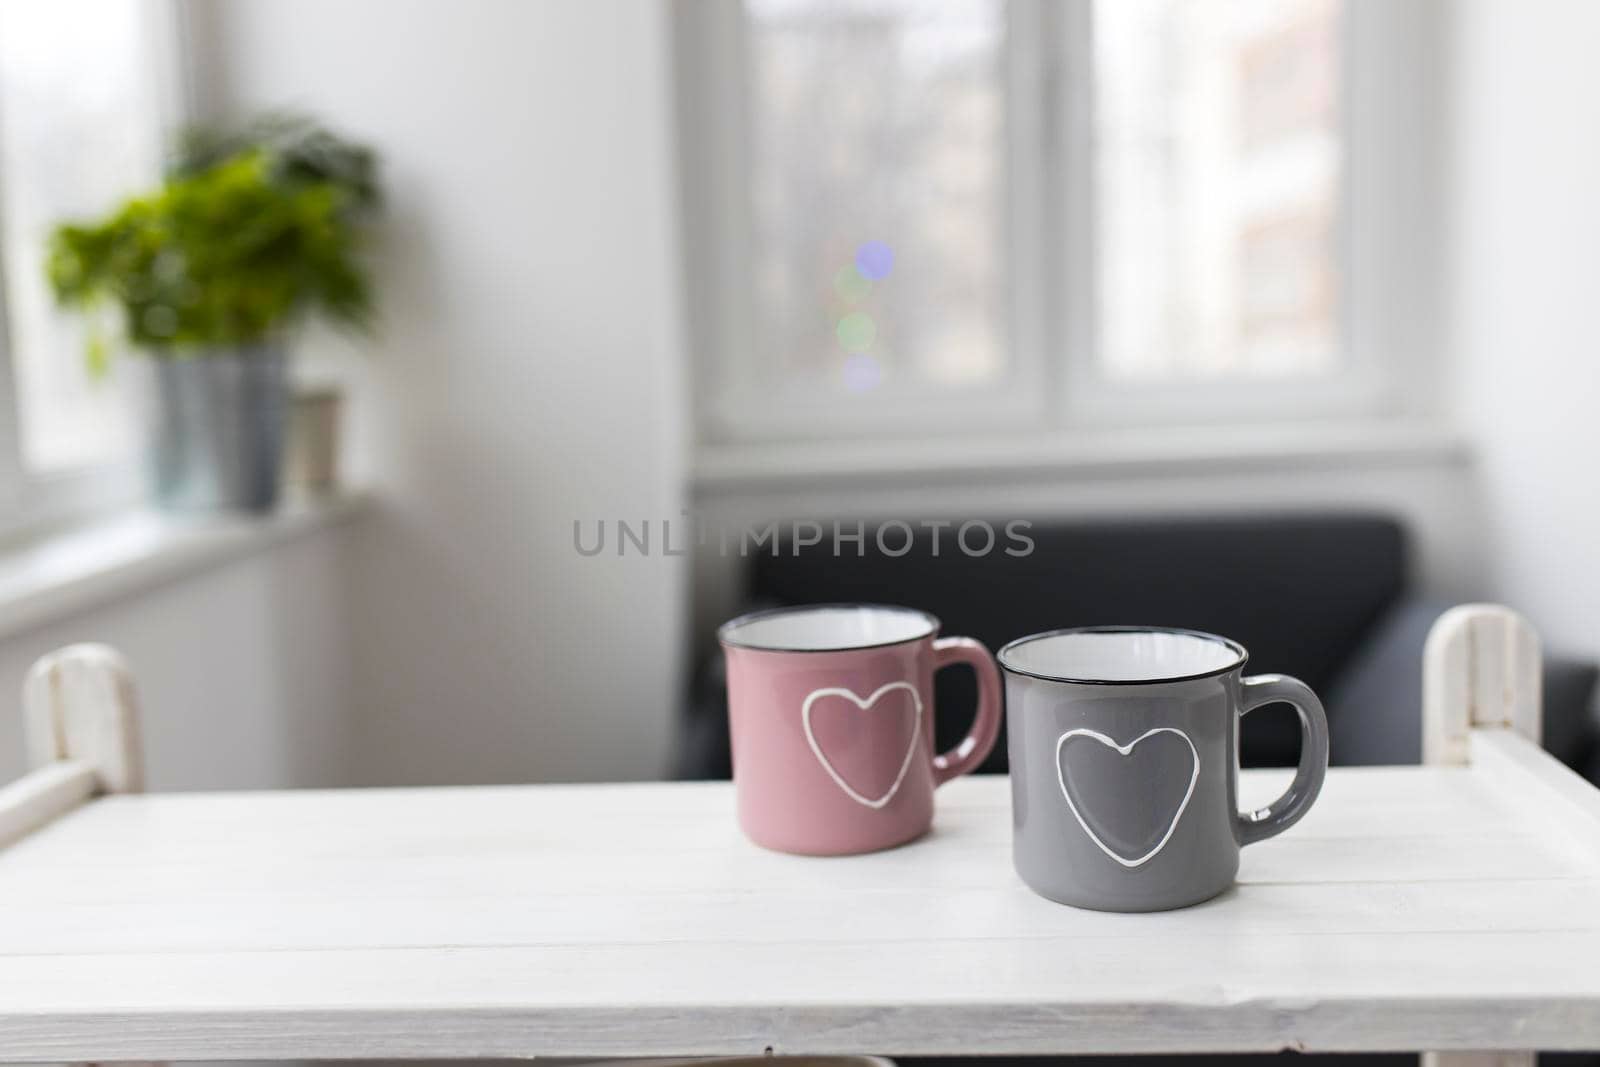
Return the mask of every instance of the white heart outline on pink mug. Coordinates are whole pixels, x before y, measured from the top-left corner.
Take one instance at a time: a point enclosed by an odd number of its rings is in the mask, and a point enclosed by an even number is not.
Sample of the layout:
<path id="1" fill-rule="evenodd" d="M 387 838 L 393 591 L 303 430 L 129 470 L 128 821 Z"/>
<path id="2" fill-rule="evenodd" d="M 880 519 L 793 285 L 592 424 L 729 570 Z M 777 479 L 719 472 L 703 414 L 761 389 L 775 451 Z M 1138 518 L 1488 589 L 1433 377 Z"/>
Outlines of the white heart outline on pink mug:
<path id="1" fill-rule="evenodd" d="M 847 796 L 866 807 L 879 810 L 890 802 L 904 781 L 916 752 L 923 714 L 923 703 L 915 686 L 905 681 L 894 681 L 881 686 L 864 700 L 850 689 L 837 687 L 820 688 L 809 693 L 802 705 L 802 717 L 804 730 L 809 746 L 825 771 Z M 882 697 L 891 691 L 903 689 L 911 693 L 915 712 L 912 732 L 904 758 L 894 781 L 882 796 L 875 799 L 864 796 L 849 785 L 835 769 L 822 750 L 816 739 L 811 722 L 811 711 L 815 701 L 826 696 L 844 697 L 856 705 L 859 710 L 867 711 Z"/>

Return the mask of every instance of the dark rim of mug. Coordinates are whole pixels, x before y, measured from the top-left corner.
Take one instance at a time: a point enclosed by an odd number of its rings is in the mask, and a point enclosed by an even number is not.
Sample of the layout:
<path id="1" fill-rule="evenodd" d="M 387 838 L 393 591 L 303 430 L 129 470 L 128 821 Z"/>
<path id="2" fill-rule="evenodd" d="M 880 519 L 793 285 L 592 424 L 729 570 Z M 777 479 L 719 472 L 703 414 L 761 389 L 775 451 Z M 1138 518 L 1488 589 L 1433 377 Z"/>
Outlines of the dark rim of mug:
<path id="1" fill-rule="evenodd" d="M 721 645 L 751 651 L 789 653 L 835 653 L 891 647 L 924 640 L 938 633 L 942 625 L 939 619 L 929 612 L 902 606 L 873 603 L 838 602 L 785 606 L 758 610 L 735 617 L 718 627 L 717 636 Z M 744 625 L 774 616 L 832 609 L 864 609 L 919 616 L 929 625 L 926 631 L 911 637 L 868 644 L 855 644 L 824 648 L 793 648 L 744 643 L 730 638 L 728 633 Z"/>
<path id="2" fill-rule="evenodd" d="M 1237 641 L 1208 632 L 1174 627 L 1113 625 L 1062 628 L 1025 636 L 1006 643 L 995 656 L 1003 669 L 1010 673 L 1042 680 L 1077 684 L 1115 686 L 1158 685 L 1221 676 L 1242 667 L 1248 659 L 1248 650 Z M 1190 636 L 1223 645 L 1234 653 L 1236 658 L 1225 666 L 1209 671 L 1185 675 L 1132 679 L 1105 679 L 1083 678 L 1037 673 L 1007 663 L 1008 655 L 1021 646 L 1041 640 L 1070 635 L 1108 633 L 1157 633 Z"/>

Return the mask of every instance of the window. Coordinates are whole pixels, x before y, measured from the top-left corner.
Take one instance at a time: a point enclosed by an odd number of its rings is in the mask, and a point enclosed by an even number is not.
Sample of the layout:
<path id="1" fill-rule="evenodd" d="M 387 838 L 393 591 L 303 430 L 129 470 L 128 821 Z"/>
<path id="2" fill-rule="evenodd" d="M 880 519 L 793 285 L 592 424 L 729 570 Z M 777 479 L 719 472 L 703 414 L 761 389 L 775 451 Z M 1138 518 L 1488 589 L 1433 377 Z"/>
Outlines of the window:
<path id="1" fill-rule="evenodd" d="M 1122 422 L 1378 411 L 1395 403 L 1394 340 L 1378 304 L 1356 298 L 1389 283 L 1373 232 L 1398 212 L 1384 209 L 1383 159 L 1413 155 L 1403 102 L 1381 122 L 1364 122 L 1352 103 L 1398 82 L 1414 32 L 1392 5 L 1326 0 L 727 0 L 681 7 L 678 28 L 691 322 L 698 356 L 700 423 L 706 439 L 807 438 L 971 428 L 1057 427 L 1113 417 Z M 1367 162 L 1362 196 L 1353 195 L 1353 159 Z"/>
<path id="2" fill-rule="evenodd" d="M 1184 382 L 1199 379 L 1283 377 L 1324 373 L 1336 368 L 1339 356 L 1338 248 L 1341 136 L 1339 124 L 1339 5 L 1332 0 L 1097 0 L 1093 9 L 1093 83 L 1100 368 L 1111 380 Z"/>
<path id="3" fill-rule="evenodd" d="M 128 455 L 134 434 L 120 359 L 107 377 L 91 375 L 85 355 L 91 328 L 82 318 L 55 309 L 44 276 L 45 247 L 51 226 L 64 219 L 96 216 L 159 180 L 166 134 L 172 122 L 174 92 L 171 8 L 136 0 L 53 0 L 0 6 L 0 279 L 0 345 L 9 375 L 9 417 L 0 419 L 0 447 L 15 482 L 11 511 L 31 492 L 117 461 Z M 102 333 L 114 339 L 119 326 L 108 317 Z"/>
<path id="4" fill-rule="evenodd" d="M 955 388 L 1003 377 L 1007 355 L 1003 309 L 1004 131 L 1004 8 L 998 0 L 950 4 L 935 0 L 874 0 L 826 4 L 807 0 L 752 0 L 747 7 L 751 80 L 751 179 L 754 220 L 752 250 L 761 370 L 778 383 L 800 381 L 862 393 L 891 380 Z"/>

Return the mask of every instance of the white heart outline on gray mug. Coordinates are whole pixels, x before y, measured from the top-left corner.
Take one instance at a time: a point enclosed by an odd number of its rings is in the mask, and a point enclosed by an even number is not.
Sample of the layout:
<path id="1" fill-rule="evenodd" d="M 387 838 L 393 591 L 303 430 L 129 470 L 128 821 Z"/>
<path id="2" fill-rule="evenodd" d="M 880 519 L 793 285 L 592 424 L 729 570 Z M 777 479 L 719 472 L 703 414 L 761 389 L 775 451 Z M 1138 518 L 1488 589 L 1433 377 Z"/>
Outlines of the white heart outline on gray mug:
<path id="1" fill-rule="evenodd" d="M 1158 727 L 1148 730 L 1125 745 L 1119 745 L 1106 734 L 1087 728 L 1077 728 L 1064 732 L 1058 739 L 1055 749 L 1055 761 L 1059 786 L 1070 811 L 1091 841 L 1111 859 L 1129 869 L 1140 867 L 1161 852 L 1172 836 L 1193 795 L 1197 783 L 1200 763 L 1196 747 L 1185 731 L 1172 727 Z M 1086 822 L 1072 798 L 1066 785 L 1061 757 L 1066 742 L 1074 737 L 1088 737 L 1112 749 L 1126 758 L 1137 745 L 1153 735 L 1169 733 L 1179 736 L 1189 748 L 1192 758 L 1192 773 L 1185 793 L 1160 841 L 1150 851 L 1135 859 L 1127 859 L 1108 847 Z"/>
<path id="2" fill-rule="evenodd" d="M 805 699 L 802 706 L 803 727 L 809 746 L 825 771 L 846 795 L 860 804 L 873 809 L 881 809 L 891 800 L 901 786 L 916 753 L 923 714 L 923 703 L 915 686 L 904 680 L 885 683 L 864 700 L 849 688 L 825 687 L 812 691 Z M 847 784 L 823 752 L 815 736 L 811 722 L 811 712 L 814 701 L 825 696 L 836 696 L 848 699 L 863 711 L 870 709 L 883 695 L 898 689 L 904 689 L 911 693 L 914 705 L 913 729 L 905 757 L 893 782 L 886 793 L 875 799 L 867 798 Z"/>

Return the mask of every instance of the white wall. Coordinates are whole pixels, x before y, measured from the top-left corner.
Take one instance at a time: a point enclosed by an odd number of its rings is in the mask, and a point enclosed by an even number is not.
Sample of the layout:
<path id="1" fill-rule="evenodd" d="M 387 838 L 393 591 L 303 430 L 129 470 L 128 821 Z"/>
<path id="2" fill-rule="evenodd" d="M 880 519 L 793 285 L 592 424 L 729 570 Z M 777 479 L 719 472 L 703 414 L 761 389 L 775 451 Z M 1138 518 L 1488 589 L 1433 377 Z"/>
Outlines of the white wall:
<path id="1" fill-rule="evenodd" d="M 1600 58 L 1600 6 L 1586 0 L 1474 0 L 1454 5 L 1451 230 L 1455 238 L 1450 305 L 1461 414 L 1479 447 L 1488 513 L 1492 592 L 1534 616 L 1551 645 L 1600 655 L 1600 493 L 1596 492 L 1596 464 L 1600 457 Z"/>
<path id="2" fill-rule="evenodd" d="M 579 558 L 571 546 L 574 519 L 674 516 L 682 506 L 684 438 L 665 11 L 658 3 L 385 0 L 194 0 L 188 5 L 199 105 L 214 113 L 296 106 L 382 148 L 389 204 L 379 288 L 386 314 L 369 362 L 364 456 L 384 502 L 358 533 L 353 552 L 354 780 L 389 784 L 647 777 L 663 770 L 679 681 L 684 579 L 680 560 Z"/>
<path id="3" fill-rule="evenodd" d="M 263 788 L 338 785 L 345 776 L 349 721 L 350 650 L 343 583 L 355 524 L 312 531 L 246 557 L 209 568 L 69 616 L 0 642 L 0 784 L 13 780 L 23 769 L 19 692 L 27 669 L 39 655 L 79 641 L 103 641 L 126 653 L 133 665 L 141 701 L 148 786 L 156 790 Z"/>

